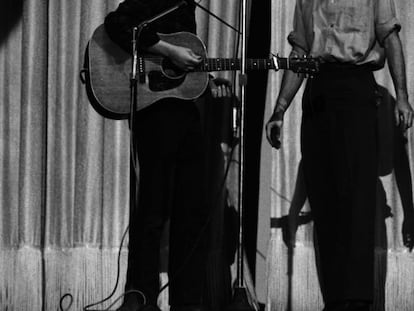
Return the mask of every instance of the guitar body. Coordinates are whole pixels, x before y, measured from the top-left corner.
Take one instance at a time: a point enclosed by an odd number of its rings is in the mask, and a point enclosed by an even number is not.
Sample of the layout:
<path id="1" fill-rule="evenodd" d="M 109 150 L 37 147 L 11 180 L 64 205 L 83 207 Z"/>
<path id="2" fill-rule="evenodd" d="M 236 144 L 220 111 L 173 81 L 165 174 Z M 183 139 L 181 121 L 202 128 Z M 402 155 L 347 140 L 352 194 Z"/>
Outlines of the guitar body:
<path id="1" fill-rule="evenodd" d="M 89 100 L 97 112 L 103 116 L 112 119 L 125 119 L 129 118 L 131 97 L 130 78 L 132 63 L 131 56 L 122 49 L 107 36 L 104 26 L 100 25 L 95 31 L 89 43 L 85 58 L 86 68 L 86 87 Z M 142 57 L 143 70 L 140 70 L 137 86 L 137 111 L 142 109 L 164 98 L 177 98 L 187 100 L 193 100 L 202 95 L 208 84 L 208 72 L 191 72 L 187 73 L 175 71 L 169 64 L 167 60 L 154 55 L 147 55 Z M 159 34 L 161 39 L 172 44 L 190 48 L 197 54 L 204 58 L 206 54 L 206 49 L 203 43 L 196 35 L 185 32 L 170 34 Z"/>

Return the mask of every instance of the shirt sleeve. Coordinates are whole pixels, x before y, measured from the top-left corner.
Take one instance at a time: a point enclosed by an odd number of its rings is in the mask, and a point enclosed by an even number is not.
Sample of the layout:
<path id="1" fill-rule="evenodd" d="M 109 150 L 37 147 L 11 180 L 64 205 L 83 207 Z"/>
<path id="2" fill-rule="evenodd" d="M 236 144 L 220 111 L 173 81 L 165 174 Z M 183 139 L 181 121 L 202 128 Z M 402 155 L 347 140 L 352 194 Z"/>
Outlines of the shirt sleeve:
<path id="1" fill-rule="evenodd" d="M 308 54 L 309 50 L 309 49 L 306 38 L 306 33 L 303 18 L 302 4 L 301 4 L 300 0 L 297 0 L 296 3 L 294 14 L 293 23 L 293 29 L 288 36 L 288 41 L 293 47 L 294 48 L 296 46 L 301 48 L 307 52 Z"/>
<path id="2" fill-rule="evenodd" d="M 153 13 L 150 3 L 151 0 L 126 0 L 120 4 L 116 10 L 108 14 L 105 19 L 104 24 L 107 33 L 110 38 L 127 52 L 131 53 L 132 47 L 132 31 L 133 27 L 137 26 L 142 22 L 152 17 Z M 160 39 L 156 32 L 152 28 L 149 24 L 142 32 L 140 38 L 140 47 L 145 48 L 156 44 Z"/>
<path id="3" fill-rule="evenodd" d="M 396 31 L 400 31 L 401 25 L 396 15 L 395 5 L 393 0 L 378 0 L 374 2 L 376 2 L 375 21 L 375 30 L 377 39 L 381 46 L 383 46 L 384 41 L 391 32 Z"/>

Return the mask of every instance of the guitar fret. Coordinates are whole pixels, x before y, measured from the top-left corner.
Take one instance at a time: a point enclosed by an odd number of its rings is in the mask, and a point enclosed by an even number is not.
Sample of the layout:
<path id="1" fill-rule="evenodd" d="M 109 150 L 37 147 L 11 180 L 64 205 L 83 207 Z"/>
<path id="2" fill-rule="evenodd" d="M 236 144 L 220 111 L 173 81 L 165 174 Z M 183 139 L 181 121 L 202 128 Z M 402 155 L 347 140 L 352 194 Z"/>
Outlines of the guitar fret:
<path id="1" fill-rule="evenodd" d="M 224 71 L 241 70 L 241 59 L 225 58 L 205 58 L 201 64 L 198 68 L 203 71 Z M 259 70 L 263 69 L 265 70 L 270 69 L 274 69 L 275 67 L 272 59 L 246 59 L 246 70 Z M 279 64 L 282 68 L 286 68 L 286 59 L 278 59 Z"/>
<path id="2" fill-rule="evenodd" d="M 216 71 L 241 70 L 241 59 L 223 58 L 206 58 L 200 67 L 203 71 Z M 271 59 L 246 59 L 246 69 L 249 70 L 271 69 L 275 67 Z"/>

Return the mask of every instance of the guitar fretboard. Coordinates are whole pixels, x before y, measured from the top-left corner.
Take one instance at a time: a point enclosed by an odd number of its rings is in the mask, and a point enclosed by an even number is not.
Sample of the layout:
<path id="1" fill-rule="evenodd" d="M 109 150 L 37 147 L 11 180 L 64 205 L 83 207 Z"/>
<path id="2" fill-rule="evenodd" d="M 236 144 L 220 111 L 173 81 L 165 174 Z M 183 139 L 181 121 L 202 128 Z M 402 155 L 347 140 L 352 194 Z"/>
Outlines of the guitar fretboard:
<path id="1" fill-rule="evenodd" d="M 218 58 L 205 58 L 196 70 L 199 71 L 225 71 L 240 70 L 241 66 L 241 62 L 240 59 Z M 275 69 L 274 63 L 272 59 L 246 59 L 246 70 L 260 70 Z M 288 64 L 287 59 L 281 58 L 277 58 L 278 66 L 281 69 L 288 69 Z"/>

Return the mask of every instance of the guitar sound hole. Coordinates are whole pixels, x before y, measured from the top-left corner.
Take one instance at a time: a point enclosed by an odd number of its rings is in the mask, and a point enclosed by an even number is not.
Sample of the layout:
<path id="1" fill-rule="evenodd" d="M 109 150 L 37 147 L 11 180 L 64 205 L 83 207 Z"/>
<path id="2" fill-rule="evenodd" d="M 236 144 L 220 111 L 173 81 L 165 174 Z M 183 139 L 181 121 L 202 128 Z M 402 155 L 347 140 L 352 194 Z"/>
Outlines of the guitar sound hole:
<path id="1" fill-rule="evenodd" d="M 168 59 L 164 58 L 162 62 L 162 70 L 165 76 L 171 79 L 180 79 L 184 77 L 185 76 L 185 72 L 181 70 L 176 66 Z"/>
<path id="2" fill-rule="evenodd" d="M 157 71 L 152 71 L 148 73 L 148 85 L 149 89 L 153 92 L 157 92 L 170 90 L 175 88 L 179 86 L 184 82 L 185 76 L 173 78 L 173 79 L 166 76 L 163 72 Z"/>

